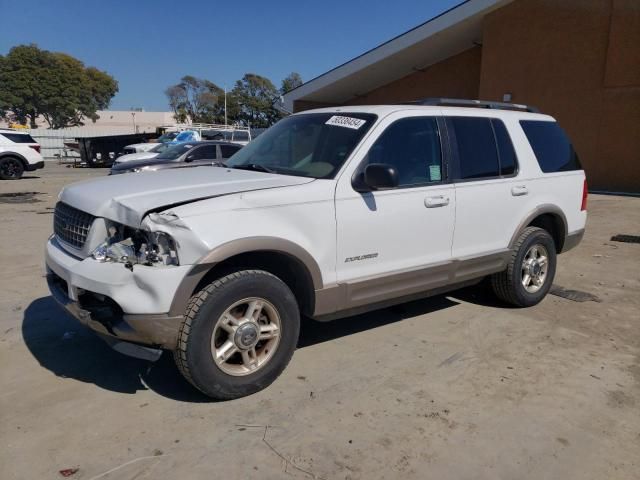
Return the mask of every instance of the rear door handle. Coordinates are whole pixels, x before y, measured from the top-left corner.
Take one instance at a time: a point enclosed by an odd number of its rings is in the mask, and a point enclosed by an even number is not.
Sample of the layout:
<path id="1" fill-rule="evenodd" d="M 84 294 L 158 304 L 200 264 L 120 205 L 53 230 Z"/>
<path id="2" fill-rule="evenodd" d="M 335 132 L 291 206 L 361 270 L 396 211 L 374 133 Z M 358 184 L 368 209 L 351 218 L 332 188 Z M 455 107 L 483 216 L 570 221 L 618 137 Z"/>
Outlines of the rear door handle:
<path id="1" fill-rule="evenodd" d="M 520 196 L 527 195 L 528 191 L 527 187 L 523 185 L 518 185 L 520 186 L 516 186 L 512 187 L 511 192 L 512 196 Z"/>
<path id="2" fill-rule="evenodd" d="M 433 208 L 445 206 L 449 204 L 449 197 L 441 196 L 435 196 L 433 197 L 427 197 L 424 202 L 426 208 Z"/>

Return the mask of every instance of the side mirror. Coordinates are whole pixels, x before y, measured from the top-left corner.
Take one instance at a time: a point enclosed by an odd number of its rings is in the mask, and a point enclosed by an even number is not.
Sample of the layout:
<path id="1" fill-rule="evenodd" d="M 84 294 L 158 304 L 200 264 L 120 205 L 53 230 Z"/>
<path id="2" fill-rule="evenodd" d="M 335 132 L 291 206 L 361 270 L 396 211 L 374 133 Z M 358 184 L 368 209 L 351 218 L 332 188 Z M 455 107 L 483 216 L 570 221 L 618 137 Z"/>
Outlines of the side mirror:
<path id="1" fill-rule="evenodd" d="M 387 164 L 369 164 L 362 173 L 358 174 L 354 179 L 353 184 L 355 190 L 359 192 L 365 192 L 375 190 L 390 189 L 398 186 L 398 174 L 396 168 Z"/>
<path id="2" fill-rule="evenodd" d="M 195 155 L 193 154 L 188 155 L 185 159 L 185 162 L 191 162 L 195 159 Z"/>

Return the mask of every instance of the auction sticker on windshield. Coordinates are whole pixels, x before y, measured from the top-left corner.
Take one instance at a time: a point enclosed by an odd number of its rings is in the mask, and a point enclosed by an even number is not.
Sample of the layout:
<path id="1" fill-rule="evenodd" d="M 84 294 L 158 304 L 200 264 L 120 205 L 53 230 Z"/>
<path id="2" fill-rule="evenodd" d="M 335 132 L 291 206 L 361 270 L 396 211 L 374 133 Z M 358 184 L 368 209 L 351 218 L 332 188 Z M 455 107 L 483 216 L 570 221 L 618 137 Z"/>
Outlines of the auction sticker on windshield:
<path id="1" fill-rule="evenodd" d="M 344 127 L 357 130 L 365 124 L 366 120 L 351 117 L 341 116 L 332 116 L 326 123 L 327 125 L 331 125 Z"/>

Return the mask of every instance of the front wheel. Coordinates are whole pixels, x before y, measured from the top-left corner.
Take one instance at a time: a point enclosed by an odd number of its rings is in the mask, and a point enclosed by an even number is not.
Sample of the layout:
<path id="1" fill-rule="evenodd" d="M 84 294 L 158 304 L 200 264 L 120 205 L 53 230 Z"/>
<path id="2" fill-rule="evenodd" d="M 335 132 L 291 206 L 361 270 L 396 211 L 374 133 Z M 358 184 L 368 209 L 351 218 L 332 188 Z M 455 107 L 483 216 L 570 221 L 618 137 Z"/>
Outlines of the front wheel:
<path id="1" fill-rule="evenodd" d="M 298 305 L 293 294 L 286 284 L 270 273 L 258 270 L 245 270 L 230 274 L 213 282 L 195 294 L 189 303 L 174 355 L 177 366 L 185 378 L 203 393 L 215 399 L 225 400 L 246 396 L 265 388 L 277 378 L 291 359 L 297 343 L 300 325 Z"/>
<path id="2" fill-rule="evenodd" d="M 532 306 L 540 302 L 547 294 L 552 284 L 556 268 L 556 255 L 555 244 L 552 238 L 546 230 L 535 227 L 527 227 L 519 237 L 515 245 L 506 270 L 492 275 L 491 281 L 494 292 L 500 299 L 515 306 L 524 307 Z"/>

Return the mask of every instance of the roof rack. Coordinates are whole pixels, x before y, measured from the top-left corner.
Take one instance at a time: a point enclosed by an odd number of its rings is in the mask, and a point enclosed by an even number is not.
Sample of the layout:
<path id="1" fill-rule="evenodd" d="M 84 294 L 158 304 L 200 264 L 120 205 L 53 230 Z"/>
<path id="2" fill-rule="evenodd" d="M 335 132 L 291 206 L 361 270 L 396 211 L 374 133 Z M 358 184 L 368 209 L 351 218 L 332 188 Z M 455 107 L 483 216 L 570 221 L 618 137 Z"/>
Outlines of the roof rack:
<path id="1" fill-rule="evenodd" d="M 407 104 L 429 106 L 450 106 L 494 109 L 507 110 L 524 111 L 534 113 L 539 113 L 539 111 L 536 107 L 513 103 L 490 101 L 466 99 L 444 98 L 428 98 L 409 102 L 405 102 Z"/>

